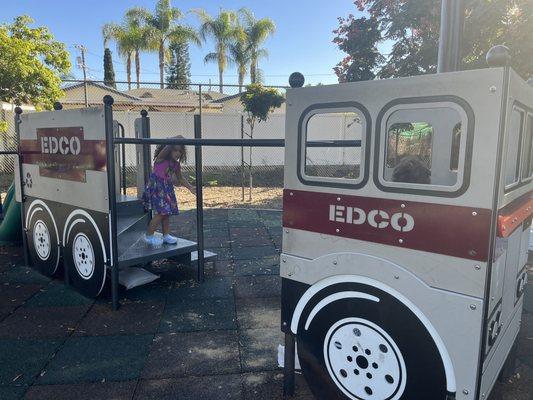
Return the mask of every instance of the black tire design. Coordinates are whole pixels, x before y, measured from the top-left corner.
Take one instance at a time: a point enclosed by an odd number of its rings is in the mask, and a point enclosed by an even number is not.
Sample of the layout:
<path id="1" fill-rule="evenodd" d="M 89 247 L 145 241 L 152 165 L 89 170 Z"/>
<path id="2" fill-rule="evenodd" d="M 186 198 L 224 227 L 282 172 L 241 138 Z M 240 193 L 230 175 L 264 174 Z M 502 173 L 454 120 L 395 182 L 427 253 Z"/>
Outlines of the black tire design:
<path id="1" fill-rule="evenodd" d="M 392 400 L 404 399 L 415 400 L 443 400 L 454 398 L 454 394 L 447 392 L 445 370 L 439 351 L 430 334 L 414 313 L 398 300 L 380 289 L 363 284 L 343 283 L 325 289 L 307 304 L 299 322 L 297 340 L 299 357 L 304 375 L 314 395 L 319 399 Z M 336 300 L 324 306 L 314 317 L 306 331 L 305 326 L 308 315 L 320 300 L 334 293 L 347 291 L 359 292 L 378 298 L 379 302 L 361 298 L 348 298 Z"/>
<path id="2" fill-rule="evenodd" d="M 30 260 L 30 265 L 44 275 L 51 277 L 58 271 L 60 253 L 59 248 L 59 238 L 53 218 L 48 208 L 40 203 L 33 203 L 30 207 L 26 223 L 27 229 L 26 235 Z"/>
<path id="3" fill-rule="evenodd" d="M 87 297 L 94 298 L 98 296 L 102 290 L 105 282 L 106 274 L 106 269 L 103 249 L 97 229 L 88 218 L 81 214 L 74 217 L 69 225 L 65 227 L 67 234 L 66 233 L 64 252 L 64 260 L 68 273 L 71 285 L 81 293 Z"/>

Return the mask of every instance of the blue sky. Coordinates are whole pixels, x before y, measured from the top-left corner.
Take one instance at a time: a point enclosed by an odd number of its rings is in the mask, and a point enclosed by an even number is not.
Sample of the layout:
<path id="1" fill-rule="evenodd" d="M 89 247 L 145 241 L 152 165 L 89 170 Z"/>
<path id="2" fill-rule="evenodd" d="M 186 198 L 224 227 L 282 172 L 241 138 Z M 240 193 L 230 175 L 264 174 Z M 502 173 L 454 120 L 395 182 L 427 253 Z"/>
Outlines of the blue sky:
<path id="1" fill-rule="evenodd" d="M 235 9 L 246 7 L 252 10 L 258 18 L 271 17 L 277 25 L 277 33 L 265 43 L 270 53 L 269 59 L 262 61 L 260 65 L 264 72 L 266 83 L 283 85 L 287 83 L 288 76 L 291 72 L 300 71 L 306 76 L 308 83 L 336 83 L 336 77 L 331 68 L 344 57 L 332 42 L 333 36 L 332 31 L 338 25 L 337 17 L 357 12 L 352 0 L 255 0 L 223 0 L 211 1 L 207 0 L 181 1 L 174 0 L 173 5 L 185 11 L 195 8 L 202 8 L 211 14 L 216 14 L 220 8 Z M 120 22 L 125 10 L 133 6 L 144 6 L 152 10 L 156 0 L 55 0 L 51 1 L 37 0 L 3 1 L 0 23 L 10 22 L 16 15 L 27 14 L 34 18 L 37 25 L 46 25 L 58 39 L 66 44 L 74 62 L 77 54 L 74 44 L 84 44 L 88 50 L 87 61 L 91 76 L 100 80 L 103 76 L 101 26 L 107 22 Z M 215 64 L 204 65 L 203 56 L 213 50 L 213 42 L 207 42 L 201 48 L 191 45 L 192 78 L 193 82 L 208 82 L 210 78 L 214 84 L 218 81 L 217 68 Z M 153 53 L 144 53 L 141 59 L 141 80 L 146 81 L 158 81 L 157 55 Z M 118 57 L 112 43 L 117 79 L 125 79 L 125 64 Z M 236 83 L 237 78 L 235 68 L 231 67 L 226 72 L 225 83 Z M 198 18 L 189 14 L 185 19 L 186 24 L 198 27 Z M 81 71 L 74 66 L 72 73 L 81 78 Z"/>

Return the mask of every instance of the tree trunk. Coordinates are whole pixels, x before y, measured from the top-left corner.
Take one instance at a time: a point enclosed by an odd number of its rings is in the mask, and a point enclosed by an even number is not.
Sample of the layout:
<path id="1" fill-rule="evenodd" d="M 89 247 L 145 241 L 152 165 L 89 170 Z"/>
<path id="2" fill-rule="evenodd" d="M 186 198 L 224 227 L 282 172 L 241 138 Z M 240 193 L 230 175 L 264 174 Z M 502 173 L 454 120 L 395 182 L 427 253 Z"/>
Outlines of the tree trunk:
<path id="1" fill-rule="evenodd" d="M 164 72 L 165 52 L 164 41 L 160 41 L 159 52 L 159 59 L 160 79 L 160 88 L 163 89 L 164 87 Z"/>
<path id="2" fill-rule="evenodd" d="M 254 59 L 252 59 L 250 66 L 250 75 L 251 83 L 253 84 L 257 83 L 257 61 Z"/>
<path id="3" fill-rule="evenodd" d="M 223 93 L 223 69 L 219 67 L 219 92 L 222 93 Z"/>
<path id="4" fill-rule="evenodd" d="M 244 83 L 244 75 L 245 75 L 243 71 L 241 70 L 240 69 L 238 78 L 239 90 L 239 94 L 240 92 L 241 94 Z"/>
<path id="5" fill-rule="evenodd" d="M 140 53 L 138 49 L 135 52 L 135 60 L 136 76 L 136 80 L 137 88 L 140 88 Z"/>
<path id="6" fill-rule="evenodd" d="M 126 68 L 127 76 L 128 90 L 131 90 L 131 53 L 128 53 L 127 58 Z"/>

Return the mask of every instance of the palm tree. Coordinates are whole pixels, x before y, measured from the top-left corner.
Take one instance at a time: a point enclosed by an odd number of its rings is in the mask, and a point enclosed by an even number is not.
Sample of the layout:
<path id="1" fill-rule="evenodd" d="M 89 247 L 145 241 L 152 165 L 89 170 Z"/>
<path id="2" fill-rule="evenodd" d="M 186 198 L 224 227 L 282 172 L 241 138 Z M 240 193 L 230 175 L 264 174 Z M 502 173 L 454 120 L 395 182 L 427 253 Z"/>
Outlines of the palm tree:
<path id="1" fill-rule="evenodd" d="M 198 11 L 202 24 L 200 28 L 200 35 L 204 41 L 210 36 L 214 38 L 216 50 L 210 53 L 205 56 L 204 62 L 217 62 L 219 73 L 219 87 L 221 94 L 223 91 L 223 74 L 228 64 L 228 49 L 236 41 L 238 34 L 238 18 L 236 13 L 232 11 L 227 11 L 221 10 L 218 16 L 214 18 L 200 10 Z"/>
<path id="2" fill-rule="evenodd" d="M 128 86 L 128 90 L 131 90 L 131 72 L 132 58 L 135 52 L 136 45 L 134 35 L 131 35 L 126 25 L 120 25 L 113 23 L 103 25 L 102 32 L 104 39 L 104 48 L 110 40 L 114 40 L 117 45 L 117 50 L 120 56 L 126 60 L 126 69 Z"/>
<path id="3" fill-rule="evenodd" d="M 239 92 L 242 92 L 245 77 L 248 71 L 248 66 L 251 61 L 251 56 L 247 42 L 247 37 L 246 33 L 242 27 L 239 27 L 236 41 L 229 46 L 229 52 L 231 61 L 235 63 L 237 67 L 238 75 Z"/>
<path id="4" fill-rule="evenodd" d="M 250 53 L 250 73 L 251 83 L 256 83 L 258 79 L 258 63 L 259 59 L 268 57 L 268 51 L 260 47 L 268 37 L 274 33 L 276 28 L 274 22 L 268 18 L 257 19 L 249 9 L 244 8 L 238 11 L 244 20 L 246 34 Z"/>
<path id="5" fill-rule="evenodd" d="M 149 31 L 149 48 L 158 52 L 160 76 L 160 87 L 164 89 L 164 74 L 165 60 L 168 55 L 167 44 L 171 41 L 189 41 L 200 45 L 200 41 L 195 30 L 189 27 L 175 24 L 183 17 L 183 13 L 177 8 L 171 7 L 171 0 L 158 0 L 153 14 L 145 8 L 137 7 L 131 9 L 126 13 L 127 18 L 139 21 L 143 21 Z"/>

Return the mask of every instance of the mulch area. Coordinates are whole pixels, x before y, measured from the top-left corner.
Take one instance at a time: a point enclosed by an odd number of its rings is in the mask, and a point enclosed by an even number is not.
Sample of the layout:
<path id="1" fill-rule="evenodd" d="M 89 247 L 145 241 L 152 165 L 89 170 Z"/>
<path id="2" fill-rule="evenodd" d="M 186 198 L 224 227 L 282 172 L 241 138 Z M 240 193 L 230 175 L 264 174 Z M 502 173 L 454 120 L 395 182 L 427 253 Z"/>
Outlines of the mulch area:
<path id="1" fill-rule="evenodd" d="M 51 280 L 22 265 L 21 249 L 16 247 L 0 247 L 0 399 L 78 400 L 93 399 L 241 399 L 281 399 L 282 374 L 277 365 L 277 346 L 284 342 L 280 327 L 280 285 L 278 258 L 281 245 L 281 212 L 231 209 L 205 211 L 205 239 L 210 249 L 218 253 L 216 265 L 207 264 L 206 282 L 200 285 L 195 281 L 196 269 L 168 261 L 155 264 L 150 268 L 162 277 L 151 284 L 121 293 L 122 306 L 118 312 L 111 311 L 108 291 L 95 301 L 87 299 L 67 287 L 59 280 Z M 530 400 L 533 375 L 533 283 L 528 286 L 520 343 L 519 375 L 507 383 L 498 383 L 491 400 Z M 193 213 L 185 213 L 173 222 L 175 231 L 194 241 Z M 312 399 L 301 376 L 297 376 L 297 399 Z"/>

